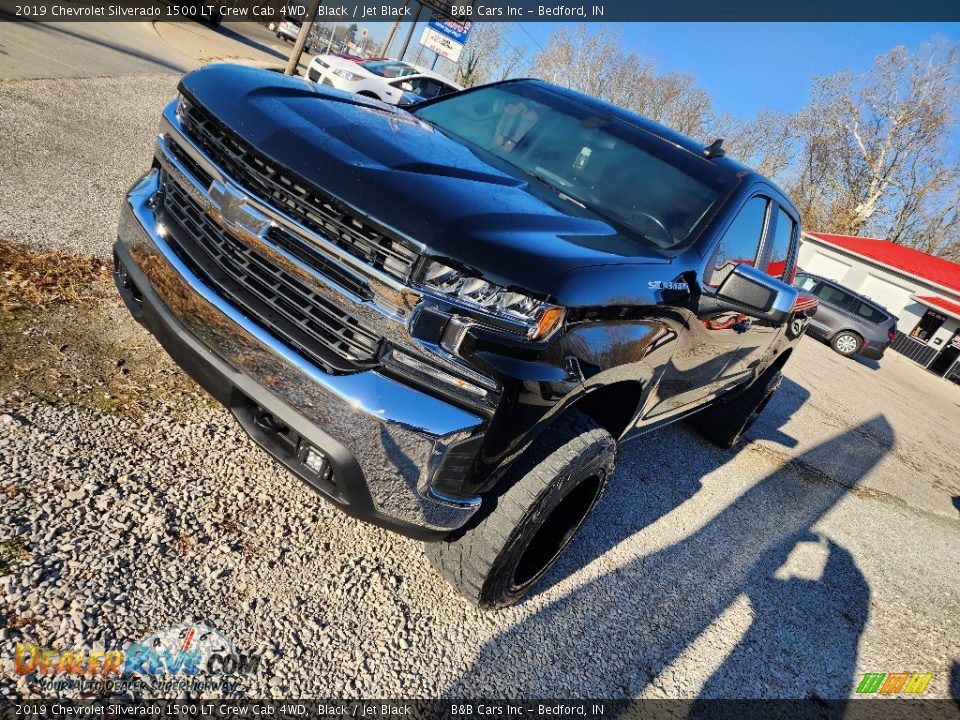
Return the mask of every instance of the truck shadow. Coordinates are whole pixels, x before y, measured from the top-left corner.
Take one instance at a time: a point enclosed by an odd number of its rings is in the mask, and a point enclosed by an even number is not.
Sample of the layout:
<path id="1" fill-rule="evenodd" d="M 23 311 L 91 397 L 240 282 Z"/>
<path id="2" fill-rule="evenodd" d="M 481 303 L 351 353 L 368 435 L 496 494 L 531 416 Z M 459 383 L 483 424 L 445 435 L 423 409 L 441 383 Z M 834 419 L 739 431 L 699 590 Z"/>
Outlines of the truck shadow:
<path id="1" fill-rule="evenodd" d="M 701 697 L 848 698 L 853 684 L 859 638 L 868 615 L 870 589 L 849 551 L 812 529 L 882 458 L 894 442 L 893 430 L 881 415 L 816 447 L 773 470 L 705 524 L 677 542 L 659 549 L 655 532 L 647 539 L 652 551 L 622 562 L 616 549 L 594 564 L 602 572 L 483 646 L 473 665 L 443 692 L 447 697 L 472 697 L 482 693 L 507 697 L 587 697 L 632 698 L 646 691 L 667 696 L 688 695 L 702 687 Z M 683 428 L 658 437 L 658 447 L 673 446 L 673 457 L 696 458 L 710 454 L 687 478 L 681 466 L 664 479 L 655 459 L 637 458 L 626 466 L 649 476 L 642 491 L 629 492 L 629 478 L 620 478 L 566 564 L 545 581 L 551 585 L 588 557 L 594 558 L 678 506 L 700 486 L 697 477 L 729 460 L 729 454 L 710 450 Z M 813 462 L 826 453 L 846 468 L 839 482 L 813 466 Z M 707 677 L 688 678 L 684 666 L 706 674 L 711 664 L 697 655 L 704 647 L 723 660 Z M 841 716 L 843 703 L 824 706 L 825 717 Z M 732 652 L 717 651 L 739 635 Z M 692 661 L 682 656 L 697 641 Z M 733 627 L 745 623 L 749 626 L 739 634 Z M 879 442 L 863 443 L 864 433 Z"/>
<path id="2" fill-rule="evenodd" d="M 626 443 L 618 452 L 618 469 L 597 509 L 565 553 L 540 586 L 541 590 L 556 584 L 645 527 L 671 512 L 696 494 L 702 488 L 701 477 L 730 461 L 742 448 L 725 451 L 710 445 L 685 424 L 681 423 Z M 748 441 L 768 440 L 790 448 L 797 446 L 797 440 L 783 432 L 782 428 L 809 398 L 810 392 L 785 376 L 780 389 L 747 435 Z M 637 493 L 639 487 L 645 503 L 638 507 L 630 498 Z M 651 441 L 659 448 L 670 448 L 652 454 L 647 450 Z M 630 512 L 611 512 L 611 508 L 630 507 Z"/>
<path id="3" fill-rule="evenodd" d="M 218 28 L 213 28 L 212 31 L 222 36 L 227 38 L 263 53 L 274 57 L 285 62 L 289 59 L 289 54 L 285 54 L 272 47 L 238 32 L 221 24 Z"/>

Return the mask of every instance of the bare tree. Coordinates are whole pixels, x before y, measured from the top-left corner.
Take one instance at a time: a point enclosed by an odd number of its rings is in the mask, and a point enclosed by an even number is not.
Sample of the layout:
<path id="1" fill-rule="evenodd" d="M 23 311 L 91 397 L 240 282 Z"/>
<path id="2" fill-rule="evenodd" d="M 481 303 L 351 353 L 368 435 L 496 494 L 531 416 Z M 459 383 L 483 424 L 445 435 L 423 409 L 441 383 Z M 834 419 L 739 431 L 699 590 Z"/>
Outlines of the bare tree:
<path id="1" fill-rule="evenodd" d="M 910 246 L 925 252 L 960 260 L 960 165 L 956 161 L 949 165 L 937 157 L 929 165 L 917 159 L 911 162 L 900 189 L 901 203 L 893 216 L 886 237 L 893 242 Z"/>
<path id="2" fill-rule="evenodd" d="M 890 229 L 893 218 L 910 209 L 912 192 L 923 189 L 927 196 L 946 181 L 947 175 L 935 171 L 952 123 L 952 112 L 960 95 L 956 72 L 960 59 L 956 45 L 936 41 L 913 52 L 900 46 L 877 58 L 873 69 L 859 77 L 847 72 L 816 79 L 811 103 L 796 119 L 802 143 L 801 162 L 793 189 L 800 198 L 806 215 L 820 226 L 855 235 L 870 229 Z M 904 229 L 909 225 L 905 216 L 898 221 Z"/>
<path id="3" fill-rule="evenodd" d="M 726 129 L 727 142 L 725 146 L 731 156 L 756 169 L 763 174 L 785 184 L 789 182 L 790 172 L 795 166 L 798 159 L 798 129 L 793 115 L 768 109 L 764 109 L 754 118 L 744 122 L 733 118 L 722 118 L 719 125 Z"/>
<path id="4" fill-rule="evenodd" d="M 627 54 L 621 45 L 622 35 L 620 31 L 591 33 L 586 25 L 580 25 L 572 33 L 567 26 L 562 26 L 550 36 L 546 47 L 534 56 L 531 70 L 534 75 L 552 83 L 574 89 L 599 98 L 625 104 L 629 90 L 628 78 L 633 74 L 642 75 L 649 71 L 649 64 L 639 62 L 634 53 Z"/>
<path id="5" fill-rule="evenodd" d="M 505 24 L 490 22 L 482 22 L 471 25 L 469 36 L 456 67 L 456 81 L 466 87 L 507 79 L 515 74 L 521 65 L 525 55 L 525 48 L 511 46 L 506 38 L 509 26 Z"/>
<path id="6" fill-rule="evenodd" d="M 706 91 L 697 86 L 694 76 L 678 72 L 658 73 L 655 62 L 632 51 L 627 52 L 622 45 L 622 34 L 619 30 L 591 32 L 587 25 L 581 25 L 572 31 L 564 25 L 552 34 L 545 48 L 535 55 L 531 68 L 531 74 L 553 83 L 571 88 L 635 111 L 682 133 L 704 140 L 717 126 L 711 99 Z"/>

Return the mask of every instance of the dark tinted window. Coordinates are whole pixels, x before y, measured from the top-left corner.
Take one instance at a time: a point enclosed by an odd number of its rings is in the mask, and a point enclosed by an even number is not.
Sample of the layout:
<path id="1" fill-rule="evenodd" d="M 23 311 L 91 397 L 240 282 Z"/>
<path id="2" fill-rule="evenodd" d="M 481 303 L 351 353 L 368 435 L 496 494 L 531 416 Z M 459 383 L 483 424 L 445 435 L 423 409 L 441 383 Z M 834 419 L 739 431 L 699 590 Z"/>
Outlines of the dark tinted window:
<path id="1" fill-rule="evenodd" d="M 843 308 L 850 309 L 854 300 L 851 295 L 838 288 L 828 284 L 823 283 L 815 292 L 822 300 L 836 306 Z"/>
<path id="2" fill-rule="evenodd" d="M 371 72 L 386 78 L 390 78 L 401 77 L 417 73 L 416 68 L 399 61 L 387 60 L 389 61 L 369 61 L 360 63 L 360 65 Z"/>
<path id="3" fill-rule="evenodd" d="M 925 341 L 931 338 L 933 334 L 937 331 L 946 320 L 945 316 L 928 309 L 923 317 L 910 334 L 910 336 Z"/>
<path id="4" fill-rule="evenodd" d="M 595 214 L 623 227 L 631 245 L 637 241 L 667 250 L 690 244 L 702 222 L 737 178 L 733 173 L 695 153 L 681 149 L 616 116 L 612 111 L 531 83 L 518 83 L 479 89 L 455 95 L 416 111 L 416 115 L 437 127 L 444 134 L 511 166 L 531 182 L 560 192 L 558 201 L 568 213 L 581 206 L 584 215 Z M 622 240 L 612 239 L 603 249 L 629 255 L 630 246 L 621 251 Z"/>
<path id="5" fill-rule="evenodd" d="M 739 213 L 725 233 L 713 261 L 713 267 L 709 270 L 705 283 L 711 287 L 718 287 L 737 264 L 745 263 L 753 266 L 755 262 L 763 232 L 769 201 L 765 198 L 757 196 L 749 200 Z"/>
<path id="6" fill-rule="evenodd" d="M 854 299 L 853 312 L 857 315 L 870 321 L 875 323 L 879 323 L 889 319 L 886 314 L 877 308 L 867 303 Z"/>
<path id="7" fill-rule="evenodd" d="M 782 209 L 778 209 L 776 227 L 770 242 L 770 249 L 769 258 L 766 268 L 766 272 L 774 277 L 782 279 L 789 263 L 791 247 L 795 229 L 795 224 L 792 218 Z"/>
<path id="8" fill-rule="evenodd" d="M 798 275 L 794 283 L 795 286 L 803 290 L 810 291 L 814 288 L 817 282 L 815 279 L 805 275 Z"/>
<path id="9" fill-rule="evenodd" d="M 452 91 L 453 89 L 441 82 L 431 78 L 421 77 L 394 81 L 393 85 L 402 89 L 407 92 L 411 92 L 425 99 L 430 99 L 442 94 L 446 94 Z"/>

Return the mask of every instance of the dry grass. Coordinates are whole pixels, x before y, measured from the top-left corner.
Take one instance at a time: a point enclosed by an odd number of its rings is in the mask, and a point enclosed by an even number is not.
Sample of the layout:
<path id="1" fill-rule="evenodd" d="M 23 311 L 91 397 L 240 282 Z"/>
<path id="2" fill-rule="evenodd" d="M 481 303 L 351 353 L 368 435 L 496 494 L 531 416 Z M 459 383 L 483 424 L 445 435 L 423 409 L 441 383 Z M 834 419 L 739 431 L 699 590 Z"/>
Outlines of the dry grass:
<path id="1" fill-rule="evenodd" d="M 57 405 L 73 405 L 100 412 L 139 416 L 163 402 L 172 405 L 172 415 L 201 405 L 208 406 L 212 402 L 158 347 L 156 341 L 131 318 L 113 285 L 111 263 L 103 258 L 70 256 L 57 252 L 41 252 L 0 240 L 0 365 L 9 371 L 0 374 L 0 398 L 19 398 L 18 402 L 40 401 Z"/>
<path id="2" fill-rule="evenodd" d="M 31 557 L 21 538 L 13 538 L 0 542 L 0 576 L 8 574 L 14 570 L 19 564 Z"/>
<path id="3" fill-rule="evenodd" d="M 58 252 L 41 252 L 25 248 L 0 238 L 0 313 L 9 316 L 19 311 L 28 311 L 58 303 L 78 303 L 102 297 L 102 292 L 98 294 L 98 285 L 109 283 L 111 276 L 111 263 L 101 258 L 69 256 Z"/>

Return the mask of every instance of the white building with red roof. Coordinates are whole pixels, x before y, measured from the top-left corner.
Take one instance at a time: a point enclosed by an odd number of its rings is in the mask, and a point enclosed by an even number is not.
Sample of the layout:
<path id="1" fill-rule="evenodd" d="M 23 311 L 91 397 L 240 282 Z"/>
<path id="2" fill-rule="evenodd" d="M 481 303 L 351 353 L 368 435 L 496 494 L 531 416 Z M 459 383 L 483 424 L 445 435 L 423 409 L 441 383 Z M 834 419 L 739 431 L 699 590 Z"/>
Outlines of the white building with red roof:
<path id="1" fill-rule="evenodd" d="M 960 382 L 960 264 L 885 240 L 805 231 L 799 254 L 799 265 L 804 271 L 831 279 L 879 303 L 897 317 L 898 337 L 891 347 L 933 372 Z"/>

